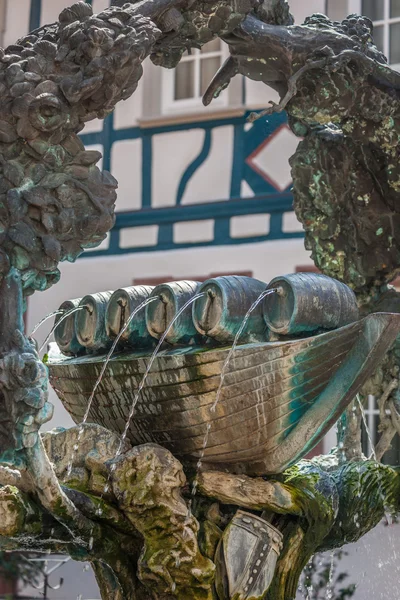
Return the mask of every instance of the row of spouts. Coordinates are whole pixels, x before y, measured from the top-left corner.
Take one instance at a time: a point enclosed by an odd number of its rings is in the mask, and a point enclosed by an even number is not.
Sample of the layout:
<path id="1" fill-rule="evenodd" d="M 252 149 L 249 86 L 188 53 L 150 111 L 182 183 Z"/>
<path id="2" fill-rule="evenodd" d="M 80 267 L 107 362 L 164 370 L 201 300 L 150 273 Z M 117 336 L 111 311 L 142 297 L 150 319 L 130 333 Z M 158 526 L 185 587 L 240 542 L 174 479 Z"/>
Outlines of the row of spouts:
<path id="1" fill-rule="evenodd" d="M 102 292 L 88 295 L 81 299 L 68 300 L 61 305 L 56 324 L 55 339 L 62 353 L 66 355 L 97 354 L 106 353 L 112 346 L 114 350 L 125 349 L 151 351 L 161 338 L 170 345 L 205 345 L 211 341 L 218 344 L 232 344 L 248 309 L 268 287 L 266 283 L 247 277 L 231 276 L 212 279 L 202 284 L 194 281 L 179 281 L 162 284 L 153 288 L 149 286 L 134 286 L 120 289 L 114 292 Z M 248 332 L 242 331 L 244 341 L 266 341 L 265 333 L 267 326 L 262 309 L 254 312 Z M 192 299 L 193 309 L 180 312 L 181 308 Z M 264 310 L 265 316 L 271 311 Z"/>

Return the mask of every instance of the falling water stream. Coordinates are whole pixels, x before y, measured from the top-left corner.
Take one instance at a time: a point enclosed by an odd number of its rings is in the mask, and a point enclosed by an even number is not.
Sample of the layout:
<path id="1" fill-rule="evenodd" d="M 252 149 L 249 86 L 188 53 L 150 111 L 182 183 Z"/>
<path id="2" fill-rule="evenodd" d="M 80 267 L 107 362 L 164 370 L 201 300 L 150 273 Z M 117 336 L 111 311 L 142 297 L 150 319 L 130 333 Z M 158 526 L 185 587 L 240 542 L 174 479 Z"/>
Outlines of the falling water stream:
<path id="1" fill-rule="evenodd" d="M 39 349 L 39 354 L 47 344 L 52 335 L 57 327 L 67 318 L 74 313 L 87 308 L 84 306 L 79 306 L 77 307 L 72 309 L 67 312 L 55 323 Z M 40 324 L 39 322 L 38 327 Z"/>
<path id="2" fill-rule="evenodd" d="M 375 462 L 378 462 L 374 444 L 373 441 L 371 432 L 367 422 L 365 411 L 359 395 L 357 395 L 357 401 L 359 405 L 362 417 L 363 423 L 365 428 L 371 451 L 371 455 Z M 385 494 L 382 485 L 381 474 L 378 479 L 379 480 L 380 492 L 386 520 L 388 525 L 391 525 L 393 521 L 391 513 L 386 501 Z M 356 523 L 357 527 L 360 525 Z"/>
<path id="3" fill-rule="evenodd" d="M 330 566 L 329 577 L 326 590 L 326 600 L 332 600 L 333 596 L 333 579 L 335 568 L 335 551 L 334 549 L 331 553 L 330 558 Z"/>
<path id="4" fill-rule="evenodd" d="M 102 368 L 91 393 L 84 416 L 79 428 L 77 440 L 73 448 L 73 453 L 67 467 L 67 476 L 71 474 L 75 453 L 78 449 L 81 436 L 83 432 L 83 426 L 86 422 L 88 418 L 96 391 L 102 380 L 109 363 L 122 336 L 128 328 L 133 319 L 139 311 L 152 302 L 159 299 L 157 297 L 152 297 L 145 300 L 137 307 L 133 310 L 123 327 L 121 329 L 114 341 L 104 361 Z"/>
<path id="5" fill-rule="evenodd" d="M 81 424 L 85 424 L 89 415 L 90 409 L 97 389 L 101 382 L 106 370 L 109 363 L 120 339 L 127 329 L 135 316 L 141 310 L 146 306 L 152 302 L 159 299 L 157 297 L 151 297 L 143 301 L 130 315 L 125 324 L 115 339 L 106 357 L 98 378 L 95 384 L 91 394 L 89 398 L 87 407 L 84 416 L 83 420 Z"/>
<path id="6" fill-rule="evenodd" d="M 127 422 L 126 423 L 114 460 L 120 455 L 129 430 L 129 429 L 140 394 L 143 389 L 150 371 L 155 360 L 168 334 L 177 320 L 186 309 L 190 305 L 197 299 L 206 295 L 206 292 L 201 292 L 189 299 L 177 313 L 168 326 L 160 338 L 158 343 L 150 359 L 145 372 L 133 399 Z M 115 470 L 115 464 L 112 464 L 112 470 Z"/>
<path id="7" fill-rule="evenodd" d="M 214 414 L 219 402 L 228 366 L 238 344 L 240 338 L 245 328 L 251 314 L 266 296 L 276 292 L 276 289 L 270 289 L 268 290 L 264 290 L 249 308 L 236 334 L 232 345 L 222 367 L 219 385 L 214 401 L 210 408 L 210 415 Z M 210 432 L 212 424 L 211 425 L 211 420 L 207 423 L 201 453 L 196 468 L 196 476 L 192 485 L 192 496 L 196 495 L 198 483 L 198 474 L 201 468 L 208 442 Z"/>
<path id="8" fill-rule="evenodd" d="M 363 422 L 366 432 L 370 448 L 371 454 L 371 455 L 376 462 L 377 458 L 371 432 L 368 425 L 364 408 L 359 395 L 358 394 L 356 398 L 360 409 Z"/>
<path id="9" fill-rule="evenodd" d="M 49 319 L 54 316 L 56 316 L 59 314 L 64 314 L 65 310 L 57 310 L 52 312 L 44 317 L 37 323 L 32 331 L 29 335 L 29 337 L 32 337 L 44 322 L 45 322 Z"/>
<path id="10" fill-rule="evenodd" d="M 362 419 L 368 440 L 372 458 L 377 462 L 377 457 L 371 432 L 368 425 L 364 407 L 358 394 L 357 393 L 356 400 L 360 409 Z M 331 561 L 330 565 L 329 578 L 326 590 L 326 599 L 331 600 L 333 596 L 333 579 L 335 564 L 334 565 L 335 553 L 333 550 L 331 556 Z M 384 509 L 386 519 L 389 525 L 392 523 L 392 518 L 389 510 L 387 506 L 384 492 L 381 481 L 381 476 L 379 478 L 380 493 Z M 358 499 L 361 495 L 361 468 L 358 469 L 359 475 L 359 483 L 357 493 Z M 360 525 L 358 517 L 357 513 L 354 517 L 354 523 L 358 529 Z"/>

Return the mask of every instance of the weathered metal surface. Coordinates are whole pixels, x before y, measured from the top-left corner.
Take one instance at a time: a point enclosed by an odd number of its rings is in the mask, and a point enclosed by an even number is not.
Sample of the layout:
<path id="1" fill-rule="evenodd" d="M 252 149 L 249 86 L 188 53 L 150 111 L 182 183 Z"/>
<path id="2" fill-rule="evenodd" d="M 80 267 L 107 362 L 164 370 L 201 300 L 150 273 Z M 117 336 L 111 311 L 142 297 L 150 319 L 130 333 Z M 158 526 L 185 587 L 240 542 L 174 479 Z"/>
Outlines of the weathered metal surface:
<path id="1" fill-rule="evenodd" d="M 41 28 L 0 54 L 0 88 L 3 102 L 0 123 L 0 271 L 3 278 L 0 301 L 3 308 L 0 375 L 3 427 L 24 452 L 35 489 L 35 503 L 14 501 L 20 493 L 2 486 L 0 508 L 19 509 L 4 528 L 12 543 L 22 528 L 28 549 L 51 516 L 68 527 L 47 537 L 55 549 L 67 533 L 66 549 L 94 562 L 104 598 L 134 600 L 157 595 L 162 600 L 212 597 L 213 565 L 202 559 L 197 543 L 197 523 L 178 491 L 185 483 L 182 467 L 165 449 L 136 448 L 119 460 L 111 479 L 116 505 L 142 535 L 146 545 L 140 559 L 127 535 L 117 535 L 121 520 L 93 510 L 94 499 L 69 489 L 75 504 L 67 500 L 41 447 L 36 431 L 46 412 L 46 374 L 30 342 L 22 333 L 22 297 L 46 288 L 59 280 L 58 261 L 75 259 L 83 248 L 98 244 L 112 225 L 116 181 L 95 167 L 100 153 L 85 151 L 76 135 L 89 119 L 106 117 L 118 101 L 130 97 L 142 73 L 141 63 L 149 53 L 154 63 L 175 67 L 183 53 L 220 35 L 230 46 L 231 56 L 204 97 L 207 104 L 238 71 L 273 86 L 283 97 L 269 112 L 288 110 L 290 127 L 304 140 L 293 161 L 296 212 L 307 230 L 307 245 L 321 268 L 352 284 L 365 303 L 378 296 L 382 288 L 399 270 L 398 228 L 399 162 L 399 74 L 391 70 L 373 43 L 371 22 L 353 15 L 340 24 L 316 14 L 299 27 L 293 27 L 285 1 L 223 0 L 198 3 L 169 0 L 146 1 L 106 10 L 94 17 L 88 3 L 78 2 L 61 13 L 59 23 Z M 160 436 L 188 461 L 203 455 L 204 432 L 213 427 L 206 450 L 208 463 L 256 473 L 275 472 L 301 457 L 335 420 L 399 332 L 399 316 L 375 314 L 365 320 L 307 340 L 241 346 L 234 360 L 217 411 L 210 411 L 228 350 L 178 349 L 159 357 L 139 405 L 131 438 Z M 334 473 L 318 473 L 310 464 L 297 466 L 280 478 L 302 508 L 301 520 L 288 517 L 283 551 L 268 593 L 275 600 L 295 598 L 300 571 L 325 539 L 330 545 L 356 538 L 380 520 L 387 499 L 399 498 L 398 473 L 370 463 L 360 477 L 360 466 L 349 463 Z M 114 428 L 121 429 L 112 411 L 119 410 L 124 425 L 138 379 L 146 368 L 147 354 L 116 359 L 93 409 Z M 62 359 L 75 408 L 84 407 L 103 358 Z M 239 570 L 230 567 L 232 593 L 247 593 Z M 93 318 L 92 351 L 100 350 L 103 333 L 95 330 L 99 323 Z M 136 563 L 140 578 L 153 589 L 137 594 Z M 41 503 L 47 515 L 35 520 Z M 233 525 L 227 536 L 227 549 L 235 533 Z M 262 586 L 250 593 L 263 594 L 269 575 Z M 171 341 L 180 344 L 184 339 L 180 334 Z"/>
<path id="2" fill-rule="evenodd" d="M 1 112 L 0 117 L 0 174 L 1 178 L 0 201 L 0 271 L 7 273 L 11 265 L 20 270 L 25 295 L 48 288 L 59 280 L 58 263 L 63 260 L 74 261 L 84 249 L 99 245 L 113 225 L 117 182 L 107 171 L 102 172 L 96 166 L 101 157 L 99 152 L 92 150 L 87 151 L 77 135 L 89 120 L 106 117 L 120 100 L 128 98 L 134 91 L 143 72 L 141 63 L 150 52 L 161 33 L 154 22 L 138 13 L 132 4 L 123 10 L 114 8 L 95 16 L 89 3 L 77 2 L 61 12 L 58 22 L 35 30 L 5 50 L 0 49 Z"/>
<path id="3" fill-rule="evenodd" d="M 274 576 L 276 565 L 282 546 L 282 533 L 261 517 L 239 510 L 225 530 L 218 547 L 216 556 L 217 568 L 216 587 L 220 600 L 232 599 L 239 600 L 261 599 L 265 597 Z"/>
<path id="4" fill-rule="evenodd" d="M 190 600 L 214 600 L 213 587 L 215 564 L 200 553 L 198 542 L 199 523 L 182 496 L 181 489 L 186 484 L 186 477 L 179 461 L 164 448 L 153 444 L 134 447 L 130 452 L 113 460 L 115 466 L 110 478 L 113 491 L 118 504 L 130 522 L 143 538 L 144 544 L 137 566 L 137 571 L 141 581 L 146 584 L 151 592 L 150 597 L 156 595 L 164 600 L 175 598 Z"/>
<path id="5" fill-rule="evenodd" d="M 169 345 L 225 345 L 233 342 L 237 333 L 241 330 L 239 343 L 261 342 L 276 338 L 275 334 L 297 336 L 307 336 L 312 332 L 333 329 L 357 320 L 358 309 L 354 293 L 345 284 L 321 275 L 305 273 L 275 278 L 267 287 L 279 290 L 264 299 L 264 307 L 258 300 L 267 289 L 266 283 L 249 277 L 235 276 L 223 276 L 206 281 L 201 286 L 198 282 L 184 281 L 166 283 L 153 288 L 142 286 L 123 288 L 114 292 L 104 292 L 85 297 L 80 303 L 87 309 L 75 314 L 68 322 L 68 335 L 77 335 L 78 342 L 76 355 L 84 347 L 89 354 L 100 353 L 109 347 L 125 325 L 134 310 L 139 308 L 141 303 L 151 298 L 156 299 L 133 316 L 118 345 L 118 349 L 147 350 L 168 330 L 165 340 Z M 59 348 L 67 355 L 73 354 L 62 339 Z M 178 313 L 193 299 L 192 306 L 188 305 L 177 318 Z M 195 299 L 196 294 L 204 294 Z"/>
<path id="6" fill-rule="evenodd" d="M 125 330 L 121 335 L 118 347 L 138 348 L 154 345 L 154 340 L 148 332 L 146 325 L 146 314 L 144 309 L 138 312 L 126 327 L 127 322 L 130 316 L 151 294 L 154 288 L 150 286 L 133 286 L 116 290 L 112 295 L 107 306 L 105 318 L 106 335 L 111 339 L 115 339 L 126 326 Z"/>
<path id="7" fill-rule="evenodd" d="M 164 351 L 156 358 L 145 388 L 140 396 L 129 431 L 129 439 L 135 443 L 156 442 L 168 448 L 176 455 L 187 461 L 195 460 L 202 454 L 205 432 L 210 421 L 212 425 L 204 453 L 204 464 L 225 465 L 230 471 L 262 474 L 280 471 L 306 453 L 322 438 L 357 392 L 368 374 L 380 361 L 400 330 L 400 315 L 382 314 L 374 315 L 334 331 L 303 339 L 281 342 L 246 344 L 237 348 L 225 378 L 219 402 L 214 413 L 210 412 L 220 381 L 221 369 L 230 349 L 185 348 Z M 118 432 L 123 432 L 135 392 L 147 367 L 147 359 L 142 353 L 119 356 L 112 359 L 97 392 L 89 414 L 89 420 Z M 49 359 L 50 381 L 68 411 L 77 423 L 82 419 L 89 397 L 102 365 L 103 357 L 64 358 L 53 349 Z"/>
<path id="8" fill-rule="evenodd" d="M 194 324 L 199 332 L 210 337 L 218 342 L 226 344 L 233 341 L 242 323 L 244 316 L 253 303 L 267 287 L 266 283 L 253 278 L 242 276 L 223 276 L 205 281 L 199 291 L 208 293 L 205 297 L 200 298 L 194 303 L 192 311 Z M 251 314 L 246 327 L 241 337 L 241 342 L 265 340 L 266 327 L 262 317 L 262 308 L 260 304 Z"/>
<path id="9" fill-rule="evenodd" d="M 294 335 L 323 329 L 328 330 L 335 329 L 355 321 L 359 318 L 359 312 L 354 292 L 347 286 L 341 282 L 321 274 L 311 273 L 296 273 L 275 278 L 269 283 L 269 288 L 277 288 L 277 293 L 266 296 L 263 302 L 264 308 L 264 318 L 269 328 L 277 334 Z"/>
<path id="10" fill-rule="evenodd" d="M 48 389 L 47 370 L 39 358 L 33 341 L 27 338 L 24 333 L 23 312 L 23 299 L 21 275 L 16 269 L 12 268 L 5 278 L 0 283 L 0 465 L 8 465 L 12 467 L 25 468 L 25 450 L 38 444 L 40 426 L 52 418 L 53 407 L 48 401 Z"/>
<path id="11" fill-rule="evenodd" d="M 153 302 L 146 307 L 146 318 L 147 328 L 149 332 L 154 338 L 159 339 L 169 327 L 165 340 L 172 344 L 182 344 L 201 343 L 202 339 L 195 328 L 192 320 L 191 311 L 189 307 L 180 315 L 173 325 L 169 328 L 170 325 L 179 312 L 184 306 L 199 290 L 201 284 L 198 282 L 185 280 L 157 285 L 150 296 L 159 298 L 159 300 Z"/>
<path id="12" fill-rule="evenodd" d="M 57 326 L 54 331 L 54 338 L 60 349 L 65 355 L 77 355 L 82 353 L 86 349 L 79 342 L 77 338 L 75 324 L 75 317 L 76 313 L 74 313 L 64 319 L 62 314 L 56 315 L 55 324 L 56 324 L 63 318 L 61 322 Z M 74 309 L 78 307 L 82 299 L 80 298 L 65 301 L 60 305 L 59 309 L 66 312 Z"/>
<path id="13" fill-rule="evenodd" d="M 77 312 L 75 316 L 75 320 L 76 334 L 78 342 L 90 352 L 94 352 L 106 349 L 111 345 L 111 341 L 106 332 L 106 326 L 105 321 L 107 306 L 113 292 L 109 291 L 86 295 L 79 304 L 83 309 Z"/>

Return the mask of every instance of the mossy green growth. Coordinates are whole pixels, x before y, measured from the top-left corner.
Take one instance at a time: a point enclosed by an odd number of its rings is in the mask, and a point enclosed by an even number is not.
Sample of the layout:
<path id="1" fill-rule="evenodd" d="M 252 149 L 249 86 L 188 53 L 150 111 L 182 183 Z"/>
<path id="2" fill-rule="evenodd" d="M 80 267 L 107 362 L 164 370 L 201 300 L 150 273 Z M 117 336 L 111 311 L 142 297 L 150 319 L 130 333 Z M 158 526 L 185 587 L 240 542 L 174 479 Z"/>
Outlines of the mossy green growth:
<path id="1" fill-rule="evenodd" d="M 329 548 L 340 547 L 345 543 L 355 542 L 378 524 L 385 514 L 389 516 L 397 513 L 399 509 L 400 487 L 400 474 L 398 469 L 370 460 L 362 462 L 346 463 L 343 467 L 332 474 L 338 490 L 340 502 L 334 526 L 325 540 L 323 546 Z"/>

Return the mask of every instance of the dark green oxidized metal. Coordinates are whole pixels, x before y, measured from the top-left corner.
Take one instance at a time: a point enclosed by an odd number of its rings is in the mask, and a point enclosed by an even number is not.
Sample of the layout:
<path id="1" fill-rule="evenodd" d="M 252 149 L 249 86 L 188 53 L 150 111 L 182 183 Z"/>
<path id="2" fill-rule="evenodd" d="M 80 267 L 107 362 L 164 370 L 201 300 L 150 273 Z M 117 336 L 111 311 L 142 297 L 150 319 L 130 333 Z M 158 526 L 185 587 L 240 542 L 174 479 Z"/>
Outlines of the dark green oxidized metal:
<path id="1" fill-rule="evenodd" d="M 206 281 L 201 287 L 199 291 L 207 294 L 195 302 L 192 311 L 193 321 L 198 331 L 222 344 L 228 344 L 233 342 L 235 337 L 242 325 L 244 316 L 266 287 L 264 282 L 252 278 L 241 276 L 223 276 Z M 240 343 L 265 340 L 265 325 L 262 318 L 261 304 L 253 310 L 240 337 Z"/>
<path id="2" fill-rule="evenodd" d="M 77 355 L 82 353 L 86 350 L 79 342 L 76 335 L 75 320 L 75 313 L 65 318 L 65 313 L 78 308 L 82 299 L 78 297 L 78 299 L 67 300 L 60 305 L 60 310 L 64 311 L 64 314 L 60 314 L 56 316 L 55 323 L 57 326 L 54 331 L 54 337 L 61 351 L 66 355 Z"/>
<path id="3" fill-rule="evenodd" d="M 181 313 L 179 317 L 175 320 L 179 312 L 184 309 L 185 304 L 199 292 L 200 282 L 184 280 L 159 285 L 155 287 L 150 296 L 158 299 L 146 306 L 146 323 L 148 331 L 154 338 L 160 339 L 165 332 L 166 334 L 165 340 L 170 344 L 201 344 L 203 338 L 198 333 L 191 318 L 191 311 L 189 308 Z"/>
<path id="4" fill-rule="evenodd" d="M 85 296 L 78 305 L 83 308 L 75 314 L 76 330 L 76 334 L 79 344 L 89 352 L 97 352 L 106 350 L 110 347 L 112 342 L 106 331 L 106 321 L 105 321 L 107 306 L 112 295 L 112 291 L 107 291 Z"/>
<path id="5" fill-rule="evenodd" d="M 106 333 L 110 339 L 115 339 L 124 328 L 124 330 L 120 337 L 119 347 L 132 348 L 141 348 L 154 345 L 154 340 L 148 332 L 146 325 L 145 311 L 141 310 L 136 314 L 136 318 L 131 320 L 128 325 L 128 320 L 133 312 L 138 309 L 143 302 L 149 298 L 154 288 L 150 286 L 131 286 L 133 287 L 122 288 L 114 292 L 109 301 L 107 306 L 105 319 Z"/>
<path id="6" fill-rule="evenodd" d="M 359 317 L 357 302 L 354 292 L 346 285 L 336 280 L 320 274 L 306 273 L 298 273 L 275 278 L 269 284 L 269 288 L 277 288 L 277 293 L 266 296 L 263 302 L 264 308 L 264 317 L 267 325 L 274 333 L 286 335 L 294 335 L 321 330 L 332 330 L 356 321 Z"/>
<path id="7" fill-rule="evenodd" d="M 25 469 L 25 450 L 33 447 L 37 444 L 41 425 L 51 419 L 54 407 L 48 402 L 48 385 L 47 368 L 39 359 L 34 343 L 24 336 L 22 283 L 20 273 L 13 267 L 0 285 L 0 443 L 0 464 Z"/>

